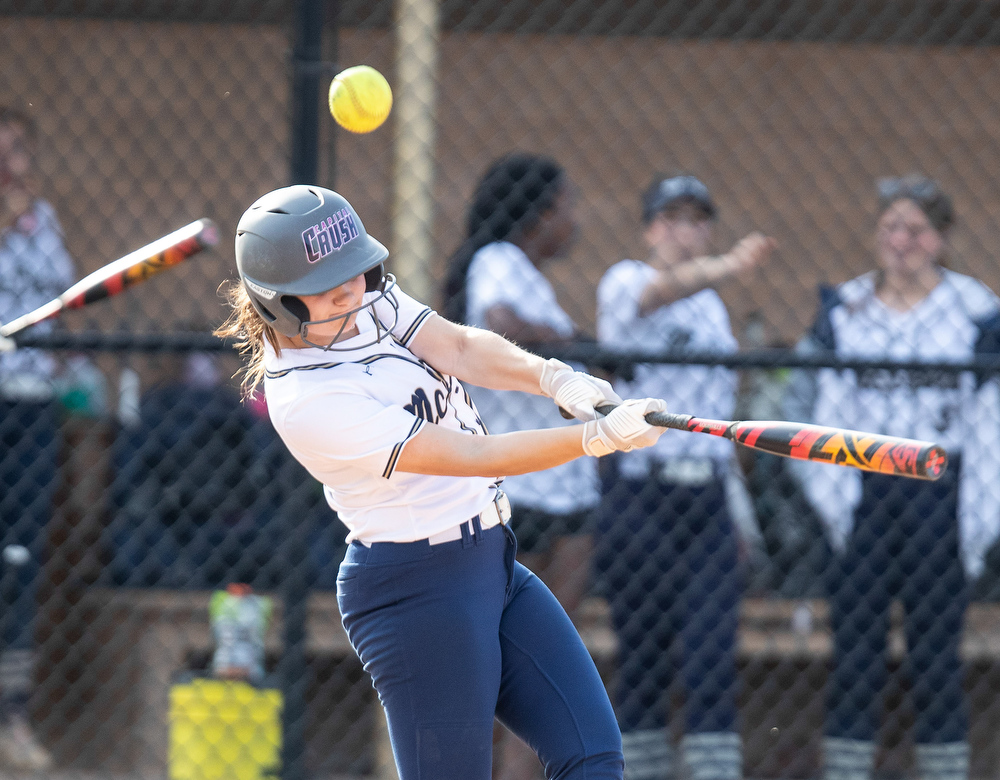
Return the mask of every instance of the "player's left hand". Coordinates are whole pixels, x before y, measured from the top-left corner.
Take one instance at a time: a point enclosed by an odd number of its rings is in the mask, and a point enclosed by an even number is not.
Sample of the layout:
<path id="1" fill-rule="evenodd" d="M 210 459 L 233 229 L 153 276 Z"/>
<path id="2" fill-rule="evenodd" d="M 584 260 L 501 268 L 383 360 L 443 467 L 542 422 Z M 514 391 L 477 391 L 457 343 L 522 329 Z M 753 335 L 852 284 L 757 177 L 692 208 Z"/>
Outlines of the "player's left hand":
<path id="1" fill-rule="evenodd" d="M 589 421 L 597 418 L 596 407 L 608 404 L 619 405 L 623 403 L 609 382 L 582 372 L 574 371 L 570 366 L 553 358 L 545 361 L 540 382 L 540 389 L 543 394 L 553 399 L 557 405 L 571 416 L 582 421 Z"/>
<path id="2" fill-rule="evenodd" d="M 601 457 L 615 451 L 628 452 L 654 445 L 666 429 L 652 425 L 646 421 L 645 415 L 651 412 L 666 412 L 666 404 L 662 399 L 646 399 L 630 399 L 614 409 L 607 416 L 586 423 L 583 427 L 583 449 L 588 456 Z"/>

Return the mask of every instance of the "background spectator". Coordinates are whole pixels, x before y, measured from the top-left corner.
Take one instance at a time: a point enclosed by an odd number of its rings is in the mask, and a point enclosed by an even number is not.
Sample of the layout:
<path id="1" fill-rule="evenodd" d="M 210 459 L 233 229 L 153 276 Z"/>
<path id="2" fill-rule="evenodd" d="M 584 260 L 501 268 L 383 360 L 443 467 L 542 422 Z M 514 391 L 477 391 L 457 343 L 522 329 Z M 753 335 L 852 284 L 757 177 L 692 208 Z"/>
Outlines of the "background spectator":
<path id="1" fill-rule="evenodd" d="M 541 270 L 550 262 L 566 256 L 576 236 L 575 189 L 562 167 L 547 157 L 516 152 L 494 162 L 479 181 L 468 211 L 466 240 L 452 258 L 447 282 L 445 312 L 451 319 L 494 331 L 526 347 L 568 343 L 581 337 L 576 325 L 559 304 L 555 292 Z M 572 616 L 588 586 L 592 539 L 591 516 L 600 498 L 596 459 L 578 459 L 558 467 L 536 473 L 507 477 L 502 484 L 513 506 L 512 524 L 518 538 L 518 559 L 544 581 Z M 568 425 L 550 399 L 532 394 L 469 388 L 482 419 L 491 433 Z M 533 752 L 509 750 L 504 765 L 511 776 L 527 776 L 529 767 L 539 767 Z M 520 752 L 520 762 L 510 753 Z"/>
<path id="2" fill-rule="evenodd" d="M 582 337 L 576 325 L 559 305 L 554 290 L 541 271 L 547 263 L 566 256 L 576 235 L 575 188 L 561 167 L 551 159 L 529 154 L 511 154 L 493 163 L 480 181 L 468 213 L 468 237 L 452 259 L 448 282 L 446 312 L 451 319 L 498 332 L 521 344 L 538 346 L 569 343 Z M 595 461 L 578 460 L 550 470 L 507 478 L 503 484 L 515 510 L 512 521 L 518 537 L 519 555 L 523 562 L 544 580 L 572 615 L 585 590 L 591 541 L 590 515 L 599 500 Z M 489 391 L 474 387 L 471 392 L 483 419 L 493 434 L 530 427 L 550 427 L 569 424 L 547 398 L 522 393 Z"/>
<path id="3" fill-rule="evenodd" d="M 57 373 L 57 362 L 48 354 L 36 349 L 23 349 L 0 355 L 0 545 L 5 550 L 0 562 L 4 585 L 2 600 L 3 644 L 0 650 L 0 764 L 12 769 L 46 770 L 52 759 L 36 739 L 29 725 L 27 705 L 33 682 L 37 588 L 48 524 L 52 515 L 59 448 L 59 408 L 53 383 Z M 0 321 L 7 322 L 57 297 L 74 281 L 74 264 L 65 247 L 61 229 L 52 207 L 39 196 L 35 167 L 36 130 L 28 115 L 0 106 Z M 42 323 L 35 332 L 47 330 L 51 323 Z"/>
<path id="4" fill-rule="evenodd" d="M 968 718 L 959 648 L 970 582 L 982 572 L 984 554 L 997 535 L 996 458 L 982 455 L 986 442 L 996 446 L 997 416 L 978 414 L 984 396 L 972 374 L 914 371 L 821 369 L 811 393 L 798 386 L 797 401 L 812 397 L 812 419 L 817 423 L 935 441 L 947 448 L 952 464 L 939 482 L 925 482 L 822 465 L 795 464 L 811 503 L 824 520 L 835 555 L 828 580 L 834 648 L 825 737 L 825 776 L 834 780 L 871 777 L 887 679 L 887 638 L 892 600 L 902 601 L 918 775 L 926 780 L 960 780 L 969 771 Z M 978 350 L 994 349 L 999 300 L 982 282 L 945 268 L 948 235 L 954 219 L 951 199 L 929 178 L 913 175 L 878 182 L 878 218 L 874 239 L 877 269 L 821 293 L 820 311 L 809 338 L 812 348 L 832 351 L 840 358 L 928 362 L 969 361 Z"/>
<path id="5" fill-rule="evenodd" d="M 728 493 L 737 474 L 732 444 L 724 439 L 668 430 L 654 447 L 618 457 L 616 472 L 608 476 L 598 528 L 597 566 L 611 605 L 613 624 L 619 640 L 619 673 L 615 702 L 621 727 L 628 780 L 664 780 L 672 776 L 673 752 L 667 738 L 667 693 L 676 673 L 686 692 L 686 726 L 681 745 L 681 761 L 693 780 L 736 780 L 742 776 L 742 756 L 736 709 L 736 635 L 743 580 Z M 691 175 L 657 178 L 642 196 L 642 235 L 650 254 L 645 261 L 625 260 L 609 268 L 598 288 L 598 336 L 601 344 L 611 349 L 730 353 L 737 349 L 726 308 L 713 286 L 758 265 L 770 254 L 774 242 L 757 233 L 745 237 L 723 256 L 708 256 L 716 206 L 705 185 Z M 737 375 L 723 367 L 639 364 L 630 378 L 617 380 L 616 391 L 625 398 L 648 395 L 665 399 L 668 410 L 730 420 L 735 404 Z"/>
<path id="6" fill-rule="evenodd" d="M 760 550 L 751 548 L 751 572 L 748 594 L 774 594 L 791 598 L 822 598 L 825 594 L 823 575 L 829 562 L 830 550 L 819 518 L 806 498 L 799 482 L 789 468 L 789 459 L 743 447 L 736 447 L 737 460 L 746 478 L 747 490 L 752 498 L 754 515 L 760 531 Z M 786 405 L 792 383 L 798 379 L 799 372 L 786 368 L 755 368 L 743 370 L 734 417 L 738 420 L 806 420 L 809 413 L 792 412 Z M 787 345 L 768 339 L 762 316 L 754 312 L 748 318 L 740 339 L 743 350 L 788 349 Z"/>

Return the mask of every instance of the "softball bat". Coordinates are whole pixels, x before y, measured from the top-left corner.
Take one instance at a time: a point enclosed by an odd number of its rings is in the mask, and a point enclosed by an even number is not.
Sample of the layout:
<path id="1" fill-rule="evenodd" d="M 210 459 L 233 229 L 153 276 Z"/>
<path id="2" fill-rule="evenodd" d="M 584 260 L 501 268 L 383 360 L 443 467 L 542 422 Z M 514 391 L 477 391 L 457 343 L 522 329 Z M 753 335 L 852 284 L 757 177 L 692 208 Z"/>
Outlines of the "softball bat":
<path id="1" fill-rule="evenodd" d="M 0 327 L 0 338 L 5 339 L 8 345 L 12 345 L 11 336 L 35 324 L 55 317 L 65 310 L 80 308 L 97 301 L 114 296 L 126 289 L 147 279 L 165 269 L 180 263 L 218 243 L 218 230 L 210 219 L 200 219 L 114 261 L 81 279 L 57 298 L 30 312 Z"/>
<path id="2" fill-rule="evenodd" d="M 931 442 L 810 424 L 781 421 L 721 421 L 665 412 L 651 412 L 645 416 L 646 422 L 656 426 L 724 437 L 748 448 L 787 458 L 840 465 L 868 471 L 927 480 L 937 480 L 947 469 L 947 452 L 940 446 Z M 615 409 L 614 404 L 598 407 L 598 413 L 606 414 Z"/>

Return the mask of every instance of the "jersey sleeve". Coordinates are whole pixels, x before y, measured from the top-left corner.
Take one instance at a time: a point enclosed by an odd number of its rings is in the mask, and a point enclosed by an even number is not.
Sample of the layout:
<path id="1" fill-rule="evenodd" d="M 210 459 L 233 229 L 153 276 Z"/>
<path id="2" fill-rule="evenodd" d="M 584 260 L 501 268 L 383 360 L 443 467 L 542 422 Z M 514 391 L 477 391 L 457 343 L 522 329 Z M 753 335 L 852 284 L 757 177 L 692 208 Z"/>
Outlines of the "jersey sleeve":
<path id="1" fill-rule="evenodd" d="M 394 338 L 404 346 L 408 346 L 422 326 L 435 312 L 428 306 L 419 302 L 396 286 L 384 297 L 374 302 L 375 310 L 380 322 L 385 323 Z"/>
<path id="2" fill-rule="evenodd" d="M 405 444 L 417 434 L 424 424 L 423 420 L 399 406 L 386 405 L 370 397 L 350 394 L 316 396 L 299 404 L 287 413 L 282 425 L 286 442 L 291 450 L 297 451 L 310 460 L 332 460 L 343 466 L 351 466 L 374 476 L 390 478 Z"/>
<path id="3" fill-rule="evenodd" d="M 963 445 L 959 492 L 959 515 L 963 560 L 967 573 L 974 580 L 984 572 L 986 554 L 1000 535 L 1000 453 L 996 444 L 1000 439 L 1000 377 L 985 373 L 978 376 L 969 407 L 966 411 L 968 428 Z M 978 336 L 974 348 L 975 357 L 987 357 L 1000 355 L 1000 315 L 995 314 L 975 323 L 978 329 Z"/>
<path id="4" fill-rule="evenodd" d="M 641 347 L 634 324 L 639 318 L 639 300 L 648 278 L 637 265 L 626 261 L 613 266 L 605 275 L 599 284 L 597 292 L 597 327 L 598 339 L 601 344 L 613 348 Z"/>
<path id="5" fill-rule="evenodd" d="M 505 252 L 502 245 L 488 245 L 477 252 L 469 268 L 466 285 L 467 309 L 470 314 L 471 323 L 481 327 L 485 312 L 496 306 L 503 306 L 511 309 L 524 319 L 525 313 L 520 301 L 531 299 L 532 295 L 525 296 L 524 288 L 527 281 Z"/>

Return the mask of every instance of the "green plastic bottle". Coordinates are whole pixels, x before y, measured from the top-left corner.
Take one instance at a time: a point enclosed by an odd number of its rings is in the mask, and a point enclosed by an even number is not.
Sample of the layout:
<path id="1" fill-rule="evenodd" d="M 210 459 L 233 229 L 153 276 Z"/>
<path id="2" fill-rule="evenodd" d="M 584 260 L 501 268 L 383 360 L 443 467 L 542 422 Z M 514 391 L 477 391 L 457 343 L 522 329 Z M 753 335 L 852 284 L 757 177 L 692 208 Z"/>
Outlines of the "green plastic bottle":
<path id="1" fill-rule="evenodd" d="M 242 583 L 235 583 L 227 586 L 226 590 L 214 591 L 210 603 L 209 612 L 215 647 L 212 662 L 212 675 L 221 679 L 240 679 L 256 684 L 262 681 L 264 674 L 264 641 L 272 610 L 272 602 L 270 598 L 253 594 L 250 586 Z"/>

